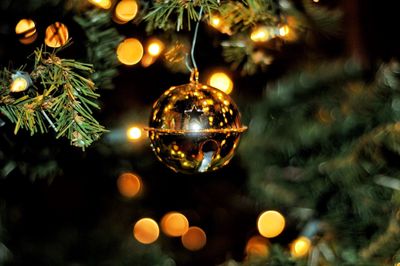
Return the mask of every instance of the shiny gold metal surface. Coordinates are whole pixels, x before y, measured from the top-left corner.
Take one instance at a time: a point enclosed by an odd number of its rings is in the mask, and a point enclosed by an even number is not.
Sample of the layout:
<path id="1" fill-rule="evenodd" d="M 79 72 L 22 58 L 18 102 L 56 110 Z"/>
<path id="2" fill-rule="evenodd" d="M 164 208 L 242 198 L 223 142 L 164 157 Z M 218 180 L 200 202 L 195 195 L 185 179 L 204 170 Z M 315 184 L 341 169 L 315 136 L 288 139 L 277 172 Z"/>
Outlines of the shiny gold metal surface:
<path id="1" fill-rule="evenodd" d="M 185 173 L 200 173 L 215 170 L 227 164 L 233 156 L 239 141 L 240 134 L 247 129 L 241 125 L 240 114 L 236 105 L 228 95 L 217 89 L 197 82 L 196 72 L 190 83 L 170 88 L 154 103 L 148 130 L 152 147 L 159 160 L 175 171 Z"/>

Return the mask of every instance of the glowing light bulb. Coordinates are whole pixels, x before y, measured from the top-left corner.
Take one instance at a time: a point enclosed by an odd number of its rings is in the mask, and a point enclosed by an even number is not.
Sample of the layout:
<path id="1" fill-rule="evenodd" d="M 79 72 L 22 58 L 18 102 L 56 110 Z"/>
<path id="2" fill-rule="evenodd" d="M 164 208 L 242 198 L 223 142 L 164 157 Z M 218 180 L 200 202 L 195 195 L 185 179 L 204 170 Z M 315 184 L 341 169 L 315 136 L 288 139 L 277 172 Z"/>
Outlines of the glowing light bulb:
<path id="1" fill-rule="evenodd" d="M 127 131 L 127 135 L 128 139 L 133 140 L 137 140 L 141 138 L 142 134 L 142 132 L 140 128 L 133 126 L 135 127 L 130 127 Z"/>
<path id="2" fill-rule="evenodd" d="M 255 42 L 265 42 L 273 38 L 274 37 L 272 32 L 270 28 L 266 26 L 259 26 L 255 28 L 254 28 L 252 32 L 251 31 L 250 39 Z"/>
<path id="3" fill-rule="evenodd" d="M 123 41 L 118 45 L 117 52 L 117 57 L 120 62 L 126 65 L 133 65 L 138 63 L 141 59 L 143 55 L 143 47 L 140 41 L 134 38 L 128 38 Z"/>
<path id="4" fill-rule="evenodd" d="M 161 228 L 164 233 L 169 236 L 173 237 L 177 237 L 181 236 L 187 232 L 189 227 L 189 223 L 187 219 L 183 214 L 176 212 L 170 212 L 163 216 L 163 217 L 161 221 Z"/>
<path id="5" fill-rule="evenodd" d="M 147 51 L 151 56 L 156 57 L 160 55 L 164 48 L 164 46 L 163 42 L 158 39 L 154 38 L 150 40 L 148 45 L 147 47 Z"/>
<path id="6" fill-rule="evenodd" d="M 138 5 L 136 1 L 134 0 L 121 0 L 117 5 L 114 13 L 117 20 L 122 23 L 125 23 L 133 19 L 134 19 L 137 14 L 138 9 Z"/>
<path id="7" fill-rule="evenodd" d="M 134 226 L 133 232 L 135 239 L 141 243 L 146 244 L 150 244 L 154 242 L 158 239 L 159 235 L 159 229 L 158 225 L 153 219 L 149 218 L 143 218 L 136 222 Z"/>
<path id="8" fill-rule="evenodd" d="M 206 242 L 206 238 L 207 238 L 205 233 L 201 228 L 194 226 L 192 228 L 191 226 L 183 236 L 182 234 L 182 238 L 181 238 L 183 246 L 187 249 L 192 251 L 196 251 L 201 249 L 205 246 Z"/>
<path id="9" fill-rule="evenodd" d="M 290 248 L 292 256 L 295 257 L 303 257 L 307 255 L 311 247 L 311 240 L 306 237 L 302 236 L 300 236 L 300 237 L 293 241 Z"/>
<path id="10" fill-rule="evenodd" d="M 266 211 L 261 214 L 258 219 L 257 224 L 259 233 L 263 236 L 268 238 L 272 238 L 278 236 L 283 230 L 285 226 L 285 220 L 283 216 L 278 212 L 276 211 Z"/>
<path id="11" fill-rule="evenodd" d="M 141 187 L 141 181 L 139 177 L 131 173 L 123 173 L 118 177 L 117 182 L 117 187 L 121 195 L 127 198 L 132 198 L 136 196 L 140 191 Z"/>
<path id="12" fill-rule="evenodd" d="M 213 73 L 209 79 L 208 83 L 209 85 L 218 89 L 226 93 L 227 94 L 231 93 L 231 92 L 233 88 L 233 83 L 229 76 L 226 74 L 222 72 L 215 72 L 217 73 Z"/>
<path id="13" fill-rule="evenodd" d="M 221 24 L 221 21 L 220 17 L 216 16 L 212 16 L 210 21 L 212 26 L 216 28 Z"/>
<path id="14" fill-rule="evenodd" d="M 280 27 L 279 30 L 279 35 L 283 37 L 283 36 L 287 36 L 289 33 L 290 29 L 288 25 L 284 25 Z"/>
<path id="15" fill-rule="evenodd" d="M 10 89 L 11 92 L 20 92 L 26 90 L 28 86 L 28 82 L 25 78 L 21 77 L 17 77 L 11 84 Z"/>
<path id="16" fill-rule="evenodd" d="M 104 9 L 108 9 L 110 8 L 112 4 L 111 0 L 87 0 L 91 3 L 100 8 Z"/>

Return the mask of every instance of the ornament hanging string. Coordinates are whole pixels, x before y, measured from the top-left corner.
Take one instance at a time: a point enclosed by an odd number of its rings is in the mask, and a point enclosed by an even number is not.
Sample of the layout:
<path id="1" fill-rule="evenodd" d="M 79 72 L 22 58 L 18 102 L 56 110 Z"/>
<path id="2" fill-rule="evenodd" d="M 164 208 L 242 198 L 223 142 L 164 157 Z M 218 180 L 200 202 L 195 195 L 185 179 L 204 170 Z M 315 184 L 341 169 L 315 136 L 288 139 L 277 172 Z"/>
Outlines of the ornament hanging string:
<path id="1" fill-rule="evenodd" d="M 203 6 L 201 6 L 198 17 L 198 20 L 196 24 L 192 42 L 191 49 L 190 58 L 191 56 L 191 62 L 193 66 L 193 67 L 190 66 L 187 61 L 188 61 L 188 55 L 186 58 L 186 66 L 190 72 L 197 72 L 197 64 L 194 56 L 194 52 L 198 34 L 199 26 L 200 23 L 202 19 L 203 10 Z M 198 79 L 198 75 L 196 75 L 196 82 Z"/>

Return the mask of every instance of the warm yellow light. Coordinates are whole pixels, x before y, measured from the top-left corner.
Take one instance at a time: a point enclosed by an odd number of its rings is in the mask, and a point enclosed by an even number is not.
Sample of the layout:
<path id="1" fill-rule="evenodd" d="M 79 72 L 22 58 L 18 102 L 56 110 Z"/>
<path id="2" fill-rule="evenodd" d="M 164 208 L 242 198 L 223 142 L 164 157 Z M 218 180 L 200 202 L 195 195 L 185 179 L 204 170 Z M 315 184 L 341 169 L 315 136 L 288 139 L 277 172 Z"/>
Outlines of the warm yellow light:
<path id="1" fill-rule="evenodd" d="M 36 32 L 35 24 L 33 20 L 27 19 L 21 19 L 17 24 L 15 28 L 15 30 L 16 34 L 21 35 L 19 34 L 23 35 L 24 38 L 27 38 L 35 34 Z"/>
<path id="2" fill-rule="evenodd" d="M 117 57 L 121 63 L 125 64 L 126 65 L 133 65 L 138 63 L 141 59 L 143 55 L 143 47 L 139 40 L 138 40 L 134 38 L 130 38 L 126 39 L 118 45 L 117 52 Z"/>
<path id="3" fill-rule="evenodd" d="M 136 196 L 140 191 L 141 187 L 141 181 L 139 177 L 131 173 L 123 173 L 118 177 L 117 182 L 117 187 L 121 195 L 127 198 L 132 198 Z"/>
<path id="4" fill-rule="evenodd" d="M 257 256 L 264 257 L 268 255 L 269 253 L 268 243 L 267 239 L 261 236 L 252 236 L 248 241 L 245 248 L 247 256 Z"/>
<path id="5" fill-rule="evenodd" d="M 22 77 L 18 77 L 11 83 L 10 90 L 12 92 L 20 92 L 26 90 L 28 86 L 28 83 L 26 79 Z"/>
<path id="6" fill-rule="evenodd" d="M 117 5 L 115 9 L 115 16 L 120 22 L 124 23 L 129 21 L 135 18 L 136 15 L 138 10 L 138 5 L 136 1 L 134 0 L 121 0 Z"/>
<path id="7" fill-rule="evenodd" d="M 142 132 L 140 128 L 136 127 L 132 127 L 127 130 L 127 137 L 131 140 L 137 140 L 141 138 L 142 134 Z"/>
<path id="8" fill-rule="evenodd" d="M 164 48 L 164 45 L 160 40 L 156 39 L 152 39 L 149 43 L 147 49 L 147 51 L 150 55 L 155 57 L 156 56 L 160 55 L 160 54 Z"/>
<path id="9" fill-rule="evenodd" d="M 285 36 L 289 34 L 290 29 L 288 25 L 284 25 L 280 27 L 279 30 L 279 35 L 281 36 Z"/>
<path id="10" fill-rule="evenodd" d="M 94 4 L 94 5 L 103 9 L 108 9 L 110 8 L 112 4 L 111 0 L 89 0 L 90 3 Z"/>
<path id="11" fill-rule="evenodd" d="M 141 65 L 144 67 L 148 67 L 154 63 L 156 59 L 156 57 L 154 57 L 148 54 L 145 54 L 141 60 Z"/>
<path id="12" fill-rule="evenodd" d="M 302 257 L 308 254 L 309 251 L 311 247 L 311 240 L 303 236 L 302 236 L 298 238 L 292 243 L 290 248 L 292 256 L 295 257 Z"/>
<path id="13" fill-rule="evenodd" d="M 269 28 L 265 26 L 259 26 L 255 28 L 254 28 L 250 36 L 251 40 L 255 42 L 265 42 L 273 38 L 274 37 L 270 29 L 271 28 Z"/>
<path id="14" fill-rule="evenodd" d="M 187 219 L 183 214 L 176 212 L 170 212 L 163 216 L 162 220 L 161 221 L 161 228 L 163 232 L 167 235 L 172 237 L 176 237 L 181 236 L 187 232 L 189 227 L 189 223 Z"/>
<path id="15" fill-rule="evenodd" d="M 313 0 L 313 2 L 318 3 L 320 1 L 318 0 Z"/>
<path id="16" fill-rule="evenodd" d="M 200 228 L 195 226 L 189 228 L 185 234 L 181 238 L 183 246 L 187 249 L 192 251 L 196 251 L 201 249 L 205 246 L 206 242 L 206 235 L 204 231 Z"/>
<path id="17" fill-rule="evenodd" d="M 138 242 L 145 244 L 149 244 L 152 243 L 156 241 L 159 235 L 159 229 L 158 225 L 153 219 L 149 218 L 143 218 L 136 222 L 133 231 L 134 236 Z"/>
<path id="18" fill-rule="evenodd" d="M 279 212 L 270 210 L 272 211 L 267 211 L 261 214 L 258 219 L 257 224 L 259 233 L 263 236 L 268 238 L 272 238 L 278 236 L 283 230 L 285 226 L 285 220 L 284 218 Z"/>
<path id="19" fill-rule="evenodd" d="M 63 46 L 67 41 L 69 37 L 69 35 L 68 28 L 63 24 L 59 22 L 55 22 L 55 23 L 47 27 L 45 33 L 45 44 L 50 47 L 55 48 L 57 48 Z"/>
<path id="20" fill-rule="evenodd" d="M 212 26 L 217 28 L 221 23 L 221 21 L 220 17 L 216 16 L 212 16 L 210 22 L 211 20 L 211 24 Z"/>
<path id="21" fill-rule="evenodd" d="M 228 75 L 222 72 L 215 72 L 217 73 L 213 73 L 209 79 L 209 85 L 218 89 L 226 93 L 227 94 L 231 93 L 231 92 L 233 88 L 233 83 L 231 79 L 230 79 Z"/>

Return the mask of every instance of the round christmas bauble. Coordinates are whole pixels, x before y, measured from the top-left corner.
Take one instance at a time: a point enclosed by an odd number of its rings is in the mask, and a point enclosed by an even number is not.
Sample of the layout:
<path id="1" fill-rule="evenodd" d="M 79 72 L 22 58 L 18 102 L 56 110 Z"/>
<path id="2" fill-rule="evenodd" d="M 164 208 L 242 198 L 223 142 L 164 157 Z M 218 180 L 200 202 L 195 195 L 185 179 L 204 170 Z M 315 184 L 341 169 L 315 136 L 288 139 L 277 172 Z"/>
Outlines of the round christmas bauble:
<path id="1" fill-rule="evenodd" d="M 185 173 L 200 173 L 215 170 L 227 164 L 234 155 L 241 133 L 247 129 L 241 125 L 240 114 L 236 105 L 228 95 L 217 89 L 198 82 L 198 73 L 193 71 L 190 83 L 172 87 L 163 93 L 159 99 L 154 103 L 148 130 L 152 148 L 159 160 L 175 171 Z"/>

